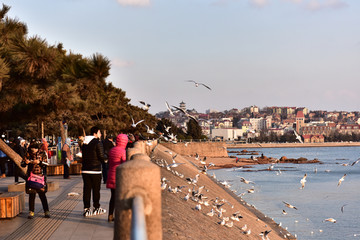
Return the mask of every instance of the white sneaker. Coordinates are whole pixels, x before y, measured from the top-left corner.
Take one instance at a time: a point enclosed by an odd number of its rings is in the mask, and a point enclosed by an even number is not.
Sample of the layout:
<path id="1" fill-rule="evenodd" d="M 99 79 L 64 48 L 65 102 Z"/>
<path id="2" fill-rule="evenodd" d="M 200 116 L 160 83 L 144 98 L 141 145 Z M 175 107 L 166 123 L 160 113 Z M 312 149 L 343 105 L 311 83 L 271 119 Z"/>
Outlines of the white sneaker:
<path id="1" fill-rule="evenodd" d="M 89 208 L 85 208 L 84 211 L 83 216 L 86 217 L 94 215 L 93 214 L 92 210 Z"/>
<path id="2" fill-rule="evenodd" d="M 105 214 L 106 213 L 106 209 L 103 209 L 100 207 L 93 210 L 93 215 L 98 215 Z"/>

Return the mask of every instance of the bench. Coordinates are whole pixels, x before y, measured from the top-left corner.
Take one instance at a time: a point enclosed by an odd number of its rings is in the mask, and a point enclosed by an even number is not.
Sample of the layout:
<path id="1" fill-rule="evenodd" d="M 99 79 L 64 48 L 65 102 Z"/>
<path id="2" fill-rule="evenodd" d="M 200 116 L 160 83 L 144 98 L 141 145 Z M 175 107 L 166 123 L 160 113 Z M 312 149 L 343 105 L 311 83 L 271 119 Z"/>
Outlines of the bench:
<path id="1" fill-rule="evenodd" d="M 16 183 L 8 185 L 8 192 L 25 192 L 25 182 L 21 183 Z M 58 189 L 59 189 L 59 182 L 49 181 L 47 181 L 48 189 L 49 192 L 54 191 Z"/>
<path id="2" fill-rule="evenodd" d="M 82 164 L 80 163 L 74 163 L 70 164 L 70 166 L 69 173 L 72 175 L 80 175 L 81 173 Z"/>
<path id="3" fill-rule="evenodd" d="M 61 165 L 59 164 L 55 164 L 57 165 L 48 165 L 47 168 L 47 174 L 48 176 L 63 175 L 64 171 L 64 167 L 61 163 Z"/>
<path id="4" fill-rule="evenodd" d="M 25 193 L 23 192 L 6 192 L 4 193 L 0 193 L 0 218 L 11 218 L 15 217 L 22 212 L 25 208 Z"/>

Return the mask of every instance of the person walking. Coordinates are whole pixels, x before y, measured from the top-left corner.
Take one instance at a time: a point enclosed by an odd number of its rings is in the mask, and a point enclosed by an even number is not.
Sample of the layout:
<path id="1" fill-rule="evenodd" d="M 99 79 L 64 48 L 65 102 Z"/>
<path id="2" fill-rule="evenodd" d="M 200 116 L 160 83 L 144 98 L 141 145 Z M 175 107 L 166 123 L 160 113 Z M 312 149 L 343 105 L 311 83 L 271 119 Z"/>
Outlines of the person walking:
<path id="1" fill-rule="evenodd" d="M 83 189 L 83 196 L 84 212 L 83 214 L 85 217 L 95 215 L 102 214 L 106 213 L 106 210 L 100 207 L 100 199 L 101 177 L 102 172 L 101 167 L 102 163 L 105 161 L 105 157 L 102 142 L 100 141 L 101 135 L 101 130 L 97 127 L 92 127 L 90 131 L 91 131 L 91 135 L 85 137 L 84 142 L 82 146 L 82 167 Z M 93 205 L 94 209 L 92 211 L 90 207 L 91 197 L 91 192 L 93 196 Z"/>
<path id="2" fill-rule="evenodd" d="M 70 148 L 71 144 L 71 140 L 70 138 L 66 138 L 65 143 L 62 148 L 61 156 L 63 165 L 64 167 L 64 171 L 63 178 L 66 179 L 70 179 L 70 165 L 72 158 L 71 150 Z"/>
<path id="3" fill-rule="evenodd" d="M 46 165 L 45 161 L 46 157 L 45 153 L 39 150 L 40 148 L 40 144 L 36 142 L 32 142 L 29 147 L 29 151 L 25 155 L 20 166 L 25 167 L 27 166 L 27 178 L 25 187 L 26 189 L 26 193 L 29 194 L 29 213 L 28 218 L 33 220 L 35 213 L 34 215 L 35 201 L 36 194 L 37 192 L 41 201 L 44 212 L 44 218 L 50 218 L 50 214 L 46 194 L 47 191 L 46 176 L 44 173 L 44 169 Z"/>
<path id="4" fill-rule="evenodd" d="M 127 135 L 123 134 L 119 134 L 116 139 L 116 146 L 112 148 L 109 152 L 109 164 L 108 177 L 106 185 L 107 188 L 111 189 L 111 196 L 109 204 L 109 210 L 108 221 L 110 222 L 114 220 L 114 217 L 113 212 L 114 214 L 115 199 L 116 177 L 116 168 L 121 164 L 126 161 L 126 147 L 128 142 L 128 138 Z"/>

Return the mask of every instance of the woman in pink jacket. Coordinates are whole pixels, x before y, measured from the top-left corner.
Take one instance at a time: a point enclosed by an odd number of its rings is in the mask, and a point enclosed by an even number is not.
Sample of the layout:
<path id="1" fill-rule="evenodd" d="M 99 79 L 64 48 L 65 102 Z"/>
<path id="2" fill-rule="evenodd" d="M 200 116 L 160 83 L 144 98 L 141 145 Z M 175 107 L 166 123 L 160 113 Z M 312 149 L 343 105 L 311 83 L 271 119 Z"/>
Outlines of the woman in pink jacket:
<path id="1" fill-rule="evenodd" d="M 121 164 L 126 161 L 126 149 L 125 149 L 128 142 L 128 138 L 126 134 L 119 134 L 116 139 L 116 146 L 110 149 L 108 157 L 108 161 L 109 165 L 107 180 L 106 187 L 111 189 L 111 196 L 109 204 L 109 210 L 108 221 L 110 222 L 114 220 L 114 216 L 113 216 L 115 204 L 115 199 L 116 177 L 116 168 Z"/>

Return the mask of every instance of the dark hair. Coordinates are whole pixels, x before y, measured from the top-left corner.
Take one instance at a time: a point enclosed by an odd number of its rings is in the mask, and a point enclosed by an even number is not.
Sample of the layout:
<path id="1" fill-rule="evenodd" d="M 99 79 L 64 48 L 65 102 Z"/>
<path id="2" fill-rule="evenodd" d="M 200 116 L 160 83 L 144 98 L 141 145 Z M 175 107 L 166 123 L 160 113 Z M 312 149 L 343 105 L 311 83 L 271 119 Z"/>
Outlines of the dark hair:
<path id="1" fill-rule="evenodd" d="M 101 129 L 99 127 L 95 126 L 91 128 L 90 133 L 92 135 L 98 133 L 98 131 Z"/>

